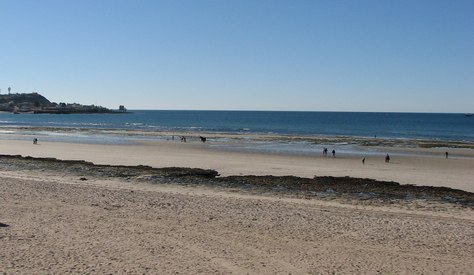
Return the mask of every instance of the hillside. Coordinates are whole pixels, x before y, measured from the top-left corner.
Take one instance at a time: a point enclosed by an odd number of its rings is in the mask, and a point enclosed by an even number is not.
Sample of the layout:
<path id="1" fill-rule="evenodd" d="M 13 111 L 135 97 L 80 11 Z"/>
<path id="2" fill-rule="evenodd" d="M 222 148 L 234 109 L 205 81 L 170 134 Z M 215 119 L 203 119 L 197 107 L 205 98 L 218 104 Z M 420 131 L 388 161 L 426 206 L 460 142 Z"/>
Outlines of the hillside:
<path id="1" fill-rule="evenodd" d="M 38 107 L 40 106 L 45 107 L 49 107 L 53 105 L 50 101 L 43 96 L 37 93 L 24 93 L 22 94 L 10 94 L 0 95 L 0 106 L 4 108 L 16 106 L 27 106 Z"/>
<path id="2" fill-rule="evenodd" d="M 49 113 L 65 114 L 74 113 L 111 113 L 116 111 L 114 111 L 101 106 L 89 105 L 84 105 L 76 103 L 59 103 L 52 102 L 40 94 L 36 93 L 22 93 L 20 94 L 4 94 L 0 95 L 0 111 L 18 113 L 36 113 L 34 114 Z"/>

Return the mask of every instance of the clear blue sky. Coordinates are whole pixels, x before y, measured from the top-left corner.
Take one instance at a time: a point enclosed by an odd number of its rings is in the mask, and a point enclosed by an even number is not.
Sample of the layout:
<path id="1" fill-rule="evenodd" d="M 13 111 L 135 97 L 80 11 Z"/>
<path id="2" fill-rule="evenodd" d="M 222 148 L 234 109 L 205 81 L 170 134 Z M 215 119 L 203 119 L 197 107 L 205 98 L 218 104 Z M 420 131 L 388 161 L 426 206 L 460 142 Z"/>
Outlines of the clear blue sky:
<path id="1" fill-rule="evenodd" d="M 474 112 L 474 0 L 449 0 L 443 1 L 392 0 L 262 1 L 233 1 L 83 0 L 79 1 L 49 0 L 0 0 L 0 87 L 5 94 L 10 85 L 13 92 L 39 92 L 53 101 L 93 104 L 116 108 L 120 103 L 131 109 L 167 109 L 349 111 L 454 112 Z"/>

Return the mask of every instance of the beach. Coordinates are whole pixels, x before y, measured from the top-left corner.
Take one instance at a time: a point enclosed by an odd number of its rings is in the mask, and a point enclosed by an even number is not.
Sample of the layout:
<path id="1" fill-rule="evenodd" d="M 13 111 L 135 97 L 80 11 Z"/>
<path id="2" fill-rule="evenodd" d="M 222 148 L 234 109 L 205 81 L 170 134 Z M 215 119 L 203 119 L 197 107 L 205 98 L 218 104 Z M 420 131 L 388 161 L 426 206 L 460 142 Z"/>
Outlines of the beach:
<path id="1" fill-rule="evenodd" d="M 403 149 L 386 148 L 392 154 L 399 155 L 386 164 L 381 156 L 367 157 L 363 166 L 360 157 L 352 155 L 331 157 L 220 150 L 201 142 L 153 141 L 117 145 L 54 142 L 39 141 L 37 145 L 25 140 L 2 140 L 0 150 L 4 156 L 0 158 L 0 224 L 0 271 L 7 273 L 93 273 L 196 274 L 337 274 L 362 273 L 367 274 L 388 273 L 469 274 L 474 268 L 474 209 L 471 203 L 456 203 L 441 194 L 441 200 L 428 197 L 400 198 L 382 197 L 370 198 L 354 196 L 330 196 L 293 191 L 277 192 L 272 189 L 249 189 L 248 184 L 225 186 L 211 183 L 227 176 L 258 175 L 289 176 L 296 176 L 295 180 L 324 176 L 366 178 L 418 185 L 441 186 L 473 192 L 472 184 L 474 161 L 468 149 L 452 149 L 449 159 L 444 158 L 444 149 Z M 183 167 L 212 169 L 221 175 L 214 180 L 208 177 L 206 170 L 181 172 L 195 174 L 185 179 L 176 172 L 174 176 L 154 176 L 153 167 Z M 50 158 L 91 162 L 64 162 Z M 464 192 L 471 202 L 472 193 Z M 405 155 L 400 151 L 416 151 Z M 13 158 L 8 155 L 23 155 Z"/>
<path id="2" fill-rule="evenodd" d="M 43 1 L 0 1 L 3 37 L 0 82 L 0 275 L 21 274 L 282 274 L 474 274 L 474 66 L 473 49 L 474 1 L 208 1 Z"/>

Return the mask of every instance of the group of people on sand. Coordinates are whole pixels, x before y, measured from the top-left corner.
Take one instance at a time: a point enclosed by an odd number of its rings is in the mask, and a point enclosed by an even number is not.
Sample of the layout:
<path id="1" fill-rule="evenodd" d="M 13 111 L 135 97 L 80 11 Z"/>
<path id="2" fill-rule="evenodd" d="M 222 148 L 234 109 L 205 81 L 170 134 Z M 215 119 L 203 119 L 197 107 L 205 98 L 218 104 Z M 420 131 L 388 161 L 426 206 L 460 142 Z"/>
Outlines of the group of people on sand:
<path id="1" fill-rule="evenodd" d="M 322 153 L 324 157 L 327 157 L 328 153 L 328 149 L 327 147 L 323 147 Z M 387 153 L 385 157 L 385 163 L 389 163 L 390 161 L 390 157 L 388 153 Z M 332 153 L 332 157 L 335 158 L 335 157 L 336 152 L 334 148 L 331 153 Z M 365 161 L 366 159 L 367 158 L 363 157 L 362 162 L 363 165 L 365 165 Z M 448 153 L 446 151 L 446 159 Z"/>
<path id="2" fill-rule="evenodd" d="M 38 140 L 35 136 L 34 138 L 33 140 L 33 144 L 36 144 L 34 145 L 38 144 Z"/>
<path id="3" fill-rule="evenodd" d="M 185 143 L 187 142 L 187 138 L 185 136 L 181 136 L 180 141 Z M 199 136 L 199 137 L 201 141 L 201 142 L 205 143 L 207 140 L 207 138 L 202 136 Z M 174 134 L 172 137 L 172 140 L 174 140 Z"/>
<path id="4" fill-rule="evenodd" d="M 324 157 L 327 157 L 328 153 L 328 149 L 327 147 L 323 147 L 323 151 L 322 152 Z M 334 148 L 331 153 L 332 153 L 332 157 L 335 158 L 335 157 L 336 152 Z"/>

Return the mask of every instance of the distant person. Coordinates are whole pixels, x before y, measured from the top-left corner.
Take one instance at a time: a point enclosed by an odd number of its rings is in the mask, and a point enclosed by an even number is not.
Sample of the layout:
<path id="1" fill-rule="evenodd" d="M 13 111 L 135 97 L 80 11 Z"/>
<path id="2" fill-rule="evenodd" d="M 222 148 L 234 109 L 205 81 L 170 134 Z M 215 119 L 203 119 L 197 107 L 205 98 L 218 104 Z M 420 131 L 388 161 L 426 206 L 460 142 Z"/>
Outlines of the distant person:
<path id="1" fill-rule="evenodd" d="M 385 157 L 385 162 L 388 163 L 390 162 L 390 157 L 388 153 L 387 153 Z"/>
<path id="2" fill-rule="evenodd" d="M 332 151 L 332 157 L 335 158 L 335 156 L 336 152 L 334 148 Z"/>
<path id="3" fill-rule="evenodd" d="M 36 137 L 33 139 L 33 144 L 37 144 L 38 140 Z"/>
<path id="4" fill-rule="evenodd" d="M 202 142 L 205 143 L 207 139 L 206 137 L 199 136 Z"/>
<path id="5" fill-rule="evenodd" d="M 327 155 L 327 148 L 325 147 L 323 147 L 322 153 L 325 158 Z"/>
<path id="6" fill-rule="evenodd" d="M 362 160 L 362 164 L 365 165 L 365 156 Z"/>
<path id="7" fill-rule="evenodd" d="M 445 158 L 448 159 L 448 152 L 446 150 L 445 154 Z"/>
<path id="8" fill-rule="evenodd" d="M 181 137 L 181 142 L 187 143 L 186 142 L 186 137 L 184 136 Z"/>

